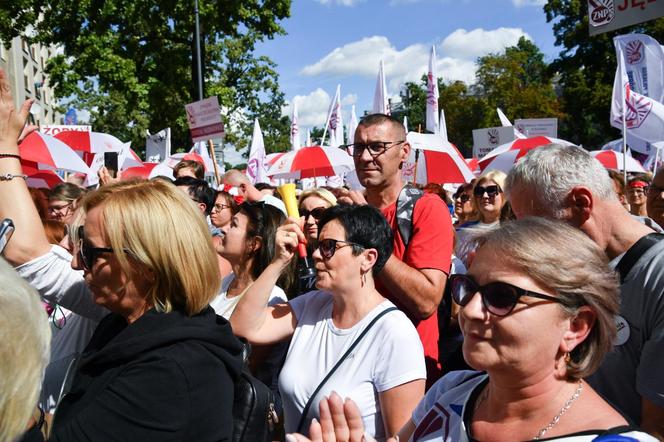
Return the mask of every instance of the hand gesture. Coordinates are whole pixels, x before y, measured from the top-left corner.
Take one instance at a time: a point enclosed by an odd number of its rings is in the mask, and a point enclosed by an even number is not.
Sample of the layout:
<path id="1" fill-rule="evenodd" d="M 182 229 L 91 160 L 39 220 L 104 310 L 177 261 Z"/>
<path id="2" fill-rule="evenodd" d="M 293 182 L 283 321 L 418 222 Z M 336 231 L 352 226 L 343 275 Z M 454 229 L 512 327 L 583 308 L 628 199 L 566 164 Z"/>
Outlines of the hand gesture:
<path id="1" fill-rule="evenodd" d="M 364 195 L 361 191 L 352 190 L 351 191 L 347 191 L 341 196 L 336 200 L 340 203 L 349 204 L 365 205 L 368 204 Z"/>
<path id="2" fill-rule="evenodd" d="M 296 252 L 300 242 L 306 243 L 306 240 L 301 228 L 300 223 L 301 220 L 295 218 L 289 217 L 287 221 L 279 227 L 276 233 L 275 241 L 276 251 L 272 262 L 278 262 L 282 267 L 286 267 Z"/>
<path id="3" fill-rule="evenodd" d="M 26 100 L 18 111 L 15 107 L 8 78 L 3 69 L 0 69 L 0 145 L 4 148 L 11 148 L 17 153 L 18 149 L 16 148 L 19 137 L 24 128 L 33 100 Z"/>

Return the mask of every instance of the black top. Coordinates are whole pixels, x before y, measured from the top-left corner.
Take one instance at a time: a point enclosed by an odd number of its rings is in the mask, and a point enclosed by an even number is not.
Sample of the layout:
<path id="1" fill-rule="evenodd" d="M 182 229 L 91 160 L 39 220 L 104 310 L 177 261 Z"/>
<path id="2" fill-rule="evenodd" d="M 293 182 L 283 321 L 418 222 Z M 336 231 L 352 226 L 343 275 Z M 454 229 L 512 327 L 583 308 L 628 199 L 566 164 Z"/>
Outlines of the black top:
<path id="1" fill-rule="evenodd" d="M 232 435 L 233 381 L 240 372 L 242 366 L 240 342 L 233 336 L 229 323 L 209 307 L 196 316 L 188 317 L 181 312 L 161 313 L 150 310 L 129 326 L 120 315 L 110 314 L 101 321 L 80 359 L 68 393 L 64 396 L 56 411 L 51 440 L 68 441 L 81 440 L 154 441 L 217 441 L 230 440 Z"/>

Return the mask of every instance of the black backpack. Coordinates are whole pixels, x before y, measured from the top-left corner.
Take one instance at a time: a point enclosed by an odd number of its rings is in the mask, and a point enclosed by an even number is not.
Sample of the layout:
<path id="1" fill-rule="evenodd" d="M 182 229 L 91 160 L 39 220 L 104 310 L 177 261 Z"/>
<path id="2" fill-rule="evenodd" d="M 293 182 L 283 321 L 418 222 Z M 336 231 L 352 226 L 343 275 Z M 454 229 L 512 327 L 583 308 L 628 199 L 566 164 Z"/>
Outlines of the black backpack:
<path id="1" fill-rule="evenodd" d="M 274 427 L 278 422 L 278 417 L 275 408 L 275 399 L 272 390 L 262 382 L 251 375 L 247 363 L 250 352 L 250 345 L 243 340 L 243 354 L 244 364 L 242 372 L 236 380 L 234 390 L 233 419 L 233 442 L 265 442 L 270 441 Z"/>

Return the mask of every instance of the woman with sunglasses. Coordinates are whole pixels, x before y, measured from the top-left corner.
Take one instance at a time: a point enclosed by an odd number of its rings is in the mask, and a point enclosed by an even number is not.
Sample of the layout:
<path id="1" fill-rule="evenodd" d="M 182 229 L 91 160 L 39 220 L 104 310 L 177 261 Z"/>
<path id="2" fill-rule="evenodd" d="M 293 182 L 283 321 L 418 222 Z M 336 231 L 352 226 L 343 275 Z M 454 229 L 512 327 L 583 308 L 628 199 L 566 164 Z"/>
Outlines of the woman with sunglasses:
<path id="1" fill-rule="evenodd" d="M 457 190 L 453 197 L 454 205 L 454 216 L 456 220 L 454 224 L 455 229 L 466 227 L 471 223 L 474 223 L 478 221 L 478 212 L 473 201 L 473 186 L 472 182 L 467 184 L 462 184 Z"/>
<path id="2" fill-rule="evenodd" d="M 457 229 L 457 240 L 455 248 L 455 254 L 467 267 L 469 254 L 475 248 L 475 238 L 487 231 L 499 227 L 501 220 L 501 215 L 506 204 L 506 200 L 503 193 L 503 189 L 506 176 L 503 172 L 497 170 L 493 170 L 482 175 L 478 178 L 473 187 L 473 200 L 472 204 L 477 208 L 478 218 L 476 222 L 469 222 L 463 227 Z"/>
<path id="3" fill-rule="evenodd" d="M 614 318 L 618 311 L 618 283 L 603 251 L 582 232 L 563 223 L 539 218 L 528 218 L 507 224 L 482 236 L 467 275 L 454 275 L 450 281 L 453 299 L 461 306 L 459 321 L 464 335 L 463 354 L 469 365 L 478 371 L 452 372 L 441 379 L 430 389 L 398 436 L 400 441 L 510 441 L 539 439 L 573 441 L 610 440 L 628 440 L 655 441 L 653 437 L 628 426 L 625 418 L 600 397 L 585 380 L 596 370 L 617 337 Z M 362 433 L 355 406 L 333 395 L 319 407 L 326 412 L 321 424 L 311 425 L 312 440 L 320 440 L 321 426 L 326 440 L 334 440 L 334 432 L 344 440 L 359 441 Z"/>
<path id="4" fill-rule="evenodd" d="M 231 319 L 234 332 L 256 344 L 267 344 L 292 338 L 285 362 L 279 378 L 279 387 L 284 407 L 285 427 L 287 432 L 308 428 L 311 418 L 319 417 L 317 405 L 320 400 L 335 391 L 358 402 L 367 434 L 380 439 L 395 433 L 408 419 L 415 405 L 423 395 L 426 375 L 422 346 L 414 326 L 402 312 L 390 308 L 394 306 L 375 289 L 374 279 L 392 253 L 392 231 L 379 211 L 371 206 L 337 205 L 326 210 L 319 221 L 318 247 L 313 253 L 317 274 L 316 285 L 319 290 L 306 293 L 286 303 L 266 308 L 268 294 L 294 255 L 299 241 L 306 237 L 295 220 L 281 226 L 276 237 L 278 251 L 276 256 L 239 303 Z M 321 388 L 317 388 L 354 342 L 358 342 L 351 353 Z M 376 322 L 367 330 L 368 325 L 376 318 Z M 365 329 L 367 334 L 358 340 Z"/>
<path id="5" fill-rule="evenodd" d="M 318 223 L 324 211 L 328 208 L 337 205 L 337 199 L 329 190 L 322 188 L 314 188 L 303 191 L 298 198 L 299 213 L 304 222 L 303 227 L 303 232 L 306 238 L 308 255 L 311 257 L 318 244 Z M 315 275 L 309 278 L 300 280 L 299 294 L 304 293 L 315 289 Z"/>

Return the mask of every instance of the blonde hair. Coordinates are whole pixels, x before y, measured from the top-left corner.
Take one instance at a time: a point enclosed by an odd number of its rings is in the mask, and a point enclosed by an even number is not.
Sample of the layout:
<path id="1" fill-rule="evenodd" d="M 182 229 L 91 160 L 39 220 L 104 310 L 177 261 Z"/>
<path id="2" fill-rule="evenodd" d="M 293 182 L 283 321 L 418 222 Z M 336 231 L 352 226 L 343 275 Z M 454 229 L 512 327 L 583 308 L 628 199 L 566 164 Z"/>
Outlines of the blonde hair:
<path id="1" fill-rule="evenodd" d="M 556 292 L 557 296 L 569 307 L 559 304 L 565 317 L 574 317 L 581 306 L 588 306 L 596 314 L 596 319 L 588 336 L 570 354 L 571 359 L 567 364 L 567 379 L 574 380 L 584 378 L 595 372 L 601 363 L 606 353 L 612 349 L 616 334 L 615 317 L 619 310 L 619 285 L 615 272 L 609 268 L 607 256 L 591 239 L 580 231 L 562 222 L 544 218 L 530 217 L 503 224 L 500 228 L 488 232 L 478 238 L 479 248 L 491 247 L 506 261 L 514 265 L 539 284 Z"/>
<path id="2" fill-rule="evenodd" d="M 0 257 L 0 441 L 12 441 L 19 437 L 25 430 L 28 422 L 36 406 L 45 368 L 49 360 L 50 342 L 51 334 L 47 316 L 42 306 L 38 294 Z"/>
<path id="3" fill-rule="evenodd" d="M 329 203 L 329 207 L 337 205 L 337 198 L 329 190 L 322 188 L 313 188 L 304 191 L 299 195 L 298 200 L 298 206 L 300 206 L 305 199 L 309 197 L 314 196 L 322 199 Z"/>
<path id="4" fill-rule="evenodd" d="M 216 257 L 208 227 L 196 206 L 183 192 L 170 184 L 157 180 L 153 181 L 128 181 L 109 186 L 105 186 L 87 196 L 81 204 L 86 212 L 96 207 L 101 207 L 105 234 L 120 264 L 122 271 L 127 275 L 135 275 L 139 272 L 151 276 L 153 281 L 145 299 L 159 312 L 180 311 L 188 315 L 194 315 L 202 311 L 217 294 L 221 280 Z"/>

